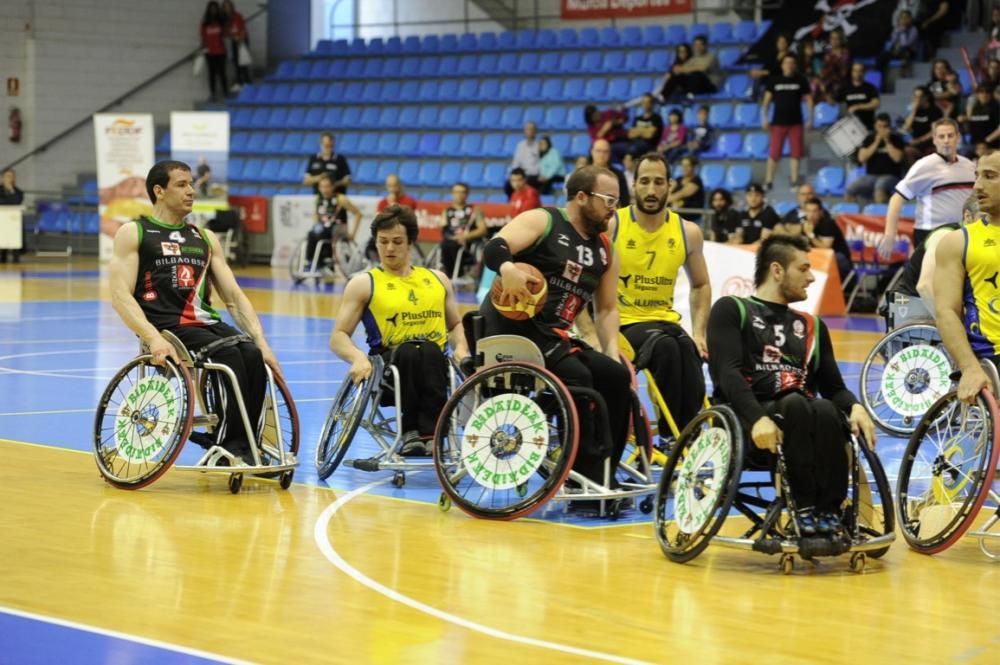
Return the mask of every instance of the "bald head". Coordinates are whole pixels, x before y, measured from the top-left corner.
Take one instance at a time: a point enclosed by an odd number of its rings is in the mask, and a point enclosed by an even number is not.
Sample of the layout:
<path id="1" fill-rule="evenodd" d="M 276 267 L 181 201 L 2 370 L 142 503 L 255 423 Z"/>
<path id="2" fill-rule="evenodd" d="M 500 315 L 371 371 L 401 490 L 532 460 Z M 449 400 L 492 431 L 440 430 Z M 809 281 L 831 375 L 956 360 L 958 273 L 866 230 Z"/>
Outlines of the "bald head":
<path id="1" fill-rule="evenodd" d="M 810 184 L 807 183 L 800 186 L 797 192 L 797 198 L 800 208 L 804 208 L 806 202 L 810 199 L 815 197 L 816 193 L 814 187 Z"/>
<path id="2" fill-rule="evenodd" d="M 385 187 L 388 193 L 399 196 L 402 191 L 402 185 L 399 177 L 395 174 L 391 174 L 386 178 Z"/>
<path id="3" fill-rule="evenodd" d="M 598 139 L 592 144 L 591 153 L 592 161 L 594 165 L 606 168 L 610 161 L 611 151 L 609 142 L 603 139 Z"/>

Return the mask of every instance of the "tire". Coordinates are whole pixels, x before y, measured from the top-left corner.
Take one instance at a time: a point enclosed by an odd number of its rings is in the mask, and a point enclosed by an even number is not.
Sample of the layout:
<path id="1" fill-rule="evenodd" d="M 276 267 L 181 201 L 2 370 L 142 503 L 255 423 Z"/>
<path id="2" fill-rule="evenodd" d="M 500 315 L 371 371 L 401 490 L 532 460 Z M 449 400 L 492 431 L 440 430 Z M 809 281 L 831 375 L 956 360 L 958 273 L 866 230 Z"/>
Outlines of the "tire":
<path id="1" fill-rule="evenodd" d="M 851 468 L 851 483 L 849 491 L 850 505 L 843 521 L 854 542 L 858 542 L 893 533 L 895 525 L 893 500 L 888 480 L 880 460 L 863 439 L 859 441 L 855 449 L 860 453 Z M 867 552 L 867 557 L 880 558 L 889 551 L 889 544 L 885 547 Z"/>
<path id="2" fill-rule="evenodd" d="M 1000 417 L 996 402 L 991 392 L 983 390 L 971 406 L 959 402 L 955 392 L 948 393 L 935 404 L 922 419 L 910 439 L 901 461 L 896 494 L 896 512 L 901 530 L 910 547 L 921 553 L 934 554 L 949 548 L 969 529 L 990 492 L 1000 453 L 997 424 Z"/>
<path id="3" fill-rule="evenodd" d="M 374 376 L 374 374 L 361 384 L 356 384 L 346 375 L 334 400 L 325 422 L 317 445 L 315 462 L 319 478 L 324 481 L 337 469 L 351 443 L 363 417 L 364 409 L 368 402 L 369 386 Z"/>
<path id="4" fill-rule="evenodd" d="M 574 463 L 579 443 L 577 412 L 574 402 L 564 384 L 550 371 L 532 364 L 512 361 L 499 363 L 476 373 L 453 392 L 438 419 L 433 448 L 435 466 L 442 488 L 454 504 L 468 514 L 484 519 L 511 520 L 527 515 L 546 503 L 563 485 Z"/>
<path id="5" fill-rule="evenodd" d="M 315 277 L 314 273 L 309 270 L 309 266 L 305 256 L 308 240 L 304 239 L 298 243 L 289 260 L 289 271 L 291 277 L 297 284 L 308 278 Z"/>
<path id="6" fill-rule="evenodd" d="M 727 517 L 737 492 L 744 454 L 742 429 L 734 412 L 727 406 L 714 406 L 700 412 L 682 432 L 664 468 L 655 496 L 654 511 L 654 526 L 656 537 L 665 556 L 677 563 L 689 562 L 700 554 L 719 530 Z"/>
<path id="7" fill-rule="evenodd" d="M 261 447 L 261 464 L 266 465 L 281 465 L 282 460 L 278 453 L 279 432 L 283 454 L 297 455 L 300 444 L 300 425 L 296 407 L 285 382 L 280 376 L 273 374 L 276 402 L 272 404 L 270 386 L 267 387 L 262 422 L 258 437 Z"/>
<path id="8" fill-rule="evenodd" d="M 874 421 L 883 430 L 893 435 L 907 436 L 913 432 L 924 413 L 942 396 L 954 387 L 950 377 L 954 364 L 944 347 L 934 322 L 915 322 L 898 328 L 887 335 L 872 349 L 862 367 L 860 382 L 860 391 L 863 405 Z"/>
<path id="9" fill-rule="evenodd" d="M 153 366 L 150 355 L 143 355 L 133 359 L 115 375 L 103 393 L 96 412 L 94 430 L 95 461 L 102 475 L 110 485 L 123 489 L 139 489 L 158 479 L 173 464 L 191 432 L 194 406 L 191 376 L 185 366 L 177 365 L 167 358 L 163 367 Z M 155 438 L 158 431 L 162 438 Z"/>

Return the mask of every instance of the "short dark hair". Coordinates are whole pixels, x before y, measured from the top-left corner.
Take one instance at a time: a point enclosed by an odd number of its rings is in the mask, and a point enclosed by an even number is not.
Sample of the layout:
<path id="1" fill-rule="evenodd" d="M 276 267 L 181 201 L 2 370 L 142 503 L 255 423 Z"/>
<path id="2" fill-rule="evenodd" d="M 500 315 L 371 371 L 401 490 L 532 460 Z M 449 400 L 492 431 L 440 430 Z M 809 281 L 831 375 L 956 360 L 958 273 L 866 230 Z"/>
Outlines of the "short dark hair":
<path id="1" fill-rule="evenodd" d="M 754 281 L 755 287 L 760 287 L 765 281 L 772 263 L 776 262 L 787 270 L 796 250 L 808 253 L 810 246 L 808 240 L 803 236 L 792 236 L 780 234 L 772 234 L 761 243 L 756 258 Z"/>
<path id="2" fill-rule="evenodd" d="M 466 192 L 466 193 L 470 193 L 470 188 L 468 184 L 462 181 L 458 181 L 453 184 L 453 187 L 458 186 L 462 187 Z"/>
<path id="3" fill-rule="evenodd" d="M 809 198 L 805 201 L 805 205 L 814 204 L 822 208 L 822 201 L 818 197 L 814 196 Z"/>
<path id="4" fill-rule="evenodd" d="M 656 152 L 647 152 L 637 158 L 634 169 L 634 175 L 637 179 L 639 170 L 642 164 L 647 161 L 657 162 L 663 164 L 667 178 L 670 179 L 670 167 L 669 163 L 663 154 Z"/>
<path id="5" fill-rule="evenodd" d="M 329 137 L 332 141 L 334 138 L 334 136 L 332 132 L 326 131 L 321 133 L 320 138 L 321 139 Z"/>
<path id="6" fill-rule="evenodd" d="M 710 205 L 712 200 L 717 194 L 721 195 L 726 202 L 727 203 L 727 207 L 731 207 L 734 203 L 732 193 L 728 190 L 724 188 L 717 188 L 712 190 L 709 196 L 708 200 Z"/>
<path id="7" fill-rule="evenodd" d="M 522 177 L 526 177 L 526 173 L 524 169 L 520 167 L 516 167 L 510 171 L 511 176 L 517 175 Z"/>
<path id="8" fill-rule="evenodd" d="M 707 37 L 703 34 L 700 34 L 694 37 L 693 42 L 696 42 L 700 41 L 705 44 L 707 45 L 708 41 Z"/>
<path id="9" fill-rule="evenodd" d="M 150 170 L 147 175 L 146 182 L 146 191 L 152 203 L 156 204 L 157 200 L 154 190 L 156 186 L 166 188 L 170 180 L 170 174 L 175 170 L 181 170 L 190 173 L 191 169 L 189 165 L 183 162 L 172 160 L 163 160 L 155 164 Z"/>
<path id="10" fill-rule="evenodd" d="M 412 208 L 404 205 L 394 204 L 387 207 L 373 219 L 370 227 L 373 240 L 377 238 L 377 233 L 382 230 L 388 230 L 398 225 L 402 225 L 406 232 L 408 244 L 413 245 L 417 240 L 419 229 L 416 217 Z"/>
<path id="11" fill-rule="evenodd" d="M 566 182 L 567 201 L 571 199 L 579 192 L 583 192 L 588 194 L 594 189 L 597 178 L 602 174 L 617 180 L 615 174 L 608 169 L 589 164 L 588 166 L 577 169 L 570 175 Z"/>
<path id="12" fill-rule="evenodd" d="M 699 106 L 698 111 L 710 112 L 710 107 L 707 105 L 705 105 L 704 104 Z"/>
<path id="13" fill-rule="evenodd" d="M 881 112 L 875 115 L 875 122 L 882 121 L 888 123 L 892 127 L 892 123 L 891 116 L 887 113 Z"/>

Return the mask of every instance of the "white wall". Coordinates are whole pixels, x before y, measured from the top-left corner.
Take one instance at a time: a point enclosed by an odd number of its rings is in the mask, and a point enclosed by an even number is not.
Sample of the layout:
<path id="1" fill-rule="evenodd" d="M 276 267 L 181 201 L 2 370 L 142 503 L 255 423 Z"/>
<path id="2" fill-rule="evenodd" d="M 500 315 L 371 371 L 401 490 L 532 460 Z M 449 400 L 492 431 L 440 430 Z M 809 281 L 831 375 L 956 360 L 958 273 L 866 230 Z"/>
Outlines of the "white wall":
<path id="1" fill-rule="evenodd" d="M 199 27 L 206 0 L 174 0 L 167 2 L 152 0 L 3 0 L 5 18 L 0 23 L 0 79 L 6 79 L 9 71 L 21 72 L 22 91 L 19 103 L 24 119 L 24 136 L 19 146 L 0 140 L 0 164 L 6 164 L 42 144 L 189 53 L 199 45 Z M 57 190 L 64 185 L 75 185 L 78 173 L 95 173 L 93 129 L 89 123 L 47 151 L 33 157 L 17 167 L 19 184 L 26 190 Z M 189 63 L 162 78 L 111 111 L 154 113 L 157 126 L 168 126 L 170 110 L 189 110 L 208 96 L 206 75 L 194 78 Z M 256 61 L 265 61 L 266 23 L 263 16 L 250 25 L 250 38 Z M 235 0 L 236 8 L 247 17 L 256 10 L 256 1 Z M 7 20 L 8 5 L 15 11 L 15 21 Z"/>
<path id="2" fill-rule="evenodd" d="M 468 17 L 471 21 L 467 30 L 463 22 L 444 22 L 465 19 L 465 0 L 363 0 L 359 5 L 356 19 L 359 25 L 358 36 L 368 38 L 379 36 L 385 37 L 397 35 L 403 37 L 410 35 L 495 31 L 503 30 L 502 26 L 492 20 L 480 9 L 472 3 L 468 3 Z M 419 21 L 426 22 L 419 25 L 400 25 L 398 32 L 391 25 L 376 27 L 364 27 L 365 24 L 382 23 L 391 23 L 395 20 L 402 23 Z"/>

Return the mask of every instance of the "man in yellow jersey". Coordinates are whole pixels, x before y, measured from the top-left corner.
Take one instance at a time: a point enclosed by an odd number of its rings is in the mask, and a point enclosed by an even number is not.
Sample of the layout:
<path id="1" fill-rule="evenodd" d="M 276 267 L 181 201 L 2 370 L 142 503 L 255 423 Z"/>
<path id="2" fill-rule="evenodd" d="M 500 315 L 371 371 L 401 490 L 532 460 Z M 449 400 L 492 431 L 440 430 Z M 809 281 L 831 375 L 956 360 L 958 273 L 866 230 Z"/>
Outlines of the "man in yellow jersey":
<path id="1" fill-rule="evenodd" d="M 451 283 L 441 271 L 411 265 L 411 247 L 417 240 L 418 228 L 416 217 L 410 207 L 393 204 L 379 213 L 371 224 L 371 234 L 378 252 L 380 265 L 354 277 L 347 283 L 330 342 L 331 350 L 351 365 L 348 378 L 357 384 L 370 376 L 373 368 L 368 355 L 378 353 L 398 368 L 400 382 L 404 455 L 427 455 L 426 442 L 433 434 L 438 416 L 447 399 L 448 363 L 444 351 L 449 339 L 455 356 L 464 360 L 469 354 Z M 352 342 L 351 337 L 359 322 L 364 323 L 369 351 L 365 353 Z"/>
<path id="2" fill-rule="evenodd" d="M 666 207 L 669 190 L 668 163 L 659 153 L 650 153 L 638 158 L 635 174 L 635 201 L 632 206 L 619 209 L 609 229 L 621 266 L 617 288 L 618 305 L 623 333 L 636 353 L 637 365 L 650 368 L 678 429 L 682 429 L 701 409 L 705 393 L 702 358 L 707 357 L 706 328 L 711 302 L 711 287 L 703 250 L 703 235 L 698 225 L 682 219 Z M 682 266 L 686 271 L 691 285 L 690 296 L 692 337 L 679 325 L 682 316 L 674 309 L 674 290 L 678 273 Z M 665 419 L 660 417 L 659 433 L 664 439 L 670 432 Z"/>
<path id="3" fill-rule="evenodd" d="M 982 388 L 990 386 L 987 376 L 979 364 L 979 359 L 987 358 L 996 364 L 1000 351 L 1000 240 L 1000 152 L 994 152 L 980 158 L 976 168 L 974 192 L 979 204 L 980 219 L 948 234 L 939 242 L 936 252 L 937 262 L 936 277 L 933 289 L 937 324 L 944 344 L 962 373 L 957 397 L 971 403 Z"/>

